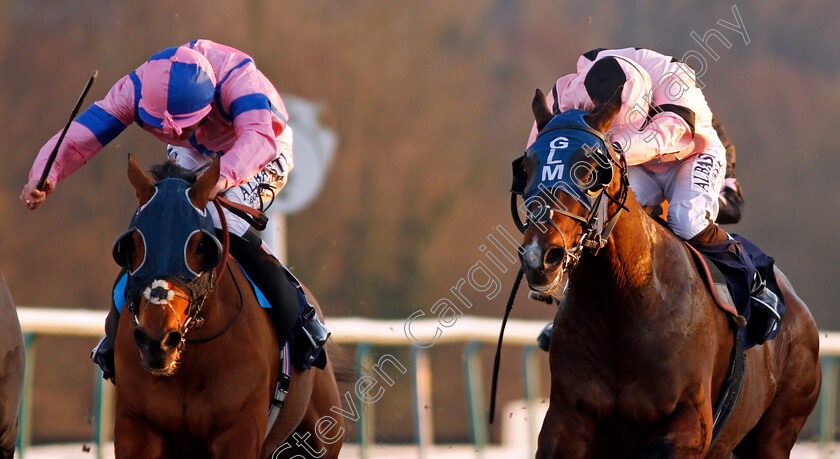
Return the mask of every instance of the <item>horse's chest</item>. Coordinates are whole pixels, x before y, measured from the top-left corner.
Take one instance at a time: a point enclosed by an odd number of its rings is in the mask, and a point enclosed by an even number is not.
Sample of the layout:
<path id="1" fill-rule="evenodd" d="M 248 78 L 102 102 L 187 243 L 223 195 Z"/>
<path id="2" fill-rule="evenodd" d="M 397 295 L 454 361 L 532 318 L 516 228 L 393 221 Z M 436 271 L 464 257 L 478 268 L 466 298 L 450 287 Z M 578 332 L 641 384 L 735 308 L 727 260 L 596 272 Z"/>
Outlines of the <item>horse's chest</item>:
<path id="1" fill-rule="evenodd" d="M 568 399 L 571 411 L 582 410 L 587 417 L 606 420 L 613 420 L 620 424 L 645 424 L 658 422 L 674 411 L 682 391 L 651 379 L 638 380 L 631 382 L 624 381 L 619 383 L 614 380 L 599 380 L 595 378 L 590 380 L 585 384 L 578 383 L 574 389 L 570 388 L 567 394 L 577 394 Z"/>
<path id="2" fill-rule="evenodd" d="M 213 432 L 233 422 L 240 413 L 258 404 L 260 411 L 264 409 L 267 415 L 269 405 L 267 388 L 269 375 L 267 371 L 254 371 L 232 362 L 226 372 L 221 370 L 210 373 L 203 373 L 195 369 L 188 358 L 174 376 L 162 378 L 153 378 L 150 382 L 156 389 L 145 395 L 133 393 L 123 394 L 123 404 L 126 411 L 144 419 L 158 430 L 172 434 L 200 438 L 206 438 Z"/>
<path id="3" fill-rule="evenodd" d="M 655 423 L 667 417 L 674 412 L 680 397 L 679 391 L 673 388 L 645 382 L 626 386 L 617 393 L 614 416 L 632 423 L 647 424 Z"/>
<path id="4" fill-rule="evenodd" d="M 672 413 L 685 389 L 683 371 L 674 371 L 680 365 L 671 365 L 672 358 L 656 354 L 649 359 L 636 355 L 631 359 L 619 350 L 614 350 L 605 355 L 593 350 L 587 359 L 580 358 L 585 352 L 576 354 L 569 353 L 567 359 L 560 359 L 551 365 L 565 369 L 554 378 L 558 393 L 565 394 L 563 398 L 569 412 L 581 410 L 587 418 L 614 420 L 618 424 L 640 424 L 655 423 Z"/>

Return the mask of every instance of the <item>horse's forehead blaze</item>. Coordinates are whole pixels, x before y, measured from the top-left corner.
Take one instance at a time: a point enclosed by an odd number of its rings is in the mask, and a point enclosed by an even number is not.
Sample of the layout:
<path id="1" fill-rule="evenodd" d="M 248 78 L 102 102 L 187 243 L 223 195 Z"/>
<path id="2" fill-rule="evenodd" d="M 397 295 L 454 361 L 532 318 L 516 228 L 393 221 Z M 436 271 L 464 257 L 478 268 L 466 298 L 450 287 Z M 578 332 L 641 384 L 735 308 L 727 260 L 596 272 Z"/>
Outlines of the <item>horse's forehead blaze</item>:
<path id="1" fill-rule="evenodd" d="M 186 298 L 187 293 L 172 283 L 157 278 L 143 290 L 139 308 L 139 320 L 144 327 L 151 328 L 156 325 L 165 329 L 177 327 L 188 316 L 189 302 Z"/>

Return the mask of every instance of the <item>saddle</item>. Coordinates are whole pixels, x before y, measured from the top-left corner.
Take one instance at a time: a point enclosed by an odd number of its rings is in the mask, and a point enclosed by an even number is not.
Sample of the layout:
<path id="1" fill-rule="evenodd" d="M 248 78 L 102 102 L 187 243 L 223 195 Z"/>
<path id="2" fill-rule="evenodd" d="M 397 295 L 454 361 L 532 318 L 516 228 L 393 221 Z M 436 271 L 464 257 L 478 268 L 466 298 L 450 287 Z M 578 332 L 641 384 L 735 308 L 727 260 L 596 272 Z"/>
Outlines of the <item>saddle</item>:
<path id="1" fill-rule="evenodd" d="M 729 289 L 724 275 L 711 259 L 708 258 L 688 243 L 684 241 L 685 246 L 687 247 L 698 270 L 706 286 L 718 307 L 725 312 L 732 322 L 733 327 L 737 330 L 745 327 L 747 323 L 746 318 L 738 313 L 732 293 Z"/>

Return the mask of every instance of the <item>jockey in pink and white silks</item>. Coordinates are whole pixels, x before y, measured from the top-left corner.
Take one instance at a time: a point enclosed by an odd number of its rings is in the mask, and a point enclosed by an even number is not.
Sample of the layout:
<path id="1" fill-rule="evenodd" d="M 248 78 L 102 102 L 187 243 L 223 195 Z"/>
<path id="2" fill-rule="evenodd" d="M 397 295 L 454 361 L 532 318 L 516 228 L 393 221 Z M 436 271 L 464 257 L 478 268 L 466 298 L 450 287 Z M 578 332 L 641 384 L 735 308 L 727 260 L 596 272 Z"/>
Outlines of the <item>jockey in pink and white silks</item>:
<path id="1" fill-rule="evenodd" d="M 258 70 L 252 58 L 239 50 L 207 40 L 196 40 L 189 43 L 160 51 L 114 85 L 103 99 L 94 103 L 70 125 L 49 175 L 44 192 L 36 190 L 38 180 L 58 139 L 58 133 L 42 147 L 30 171 L 29 180 L 21 194 L 21 199 L 28 208 L 37 210 L 59 182 L 81 167 L 131 124 L 135 123 L 167 144 L 167 155 L 179 166 L 198 171 L 210 164 L 214 157 L 220 156 L 221 176 L 211 195 L 222 194 L 231 201 L 259 208 L 266 192 L 272 195 L 285 184 L 287 174 L 293 168 L 292 133 L 283 101 L 271 82 Z M 299 321 L 308 339 L 319 348 L 330 333 L 319 321 L 311 306 L 299 300 L 295 279 L 276 259 L 246 221 L 225 210 L 231 236 L 231 252 L 270 301 L 272 318 L 283 346 Z M 115 305 L 108 319 L 115 324 L 124 300 L 119 290 L 124 277 L 115 290 Z M 106 338 L 95 351 L 95 359 L 101 366 L 111 348 Z M 217 228 L 220 222 L 214 208 L 210 206 Z M 103 367 L 106 377 L 114 375 L 112 369 Z"/>
<path id="2" fill-rule="evenodd" d="M 759 277 L 753 262 L 739 242 L 733 239 L 715 223 L 719 210 L 721 191 L 724 186 L 727 166 L 726 150 L 713 125 L 713 115 L 700 88 L 696 84 L 693 70 L 676 59 L 647 49 L 595 49 L 579 57 L 576 72 L 559 78 L 547 96 L 548 105 L 556 113 L 575 108 L 589 111 L 609 100 L 617 91 L 621 91 L 622 107 L 606 135 L 627 160 L 630 185 L 638 202 L 644 206 L 657 206 L 668 200 L 667 223 L 674 233 L 717 262 L 721 257 L 738 272 L 747 293 L 732 292 L 736 303 L 749 304 L 751 296 L 769 310 L 765 333 L 757 342 L 772 338 L 779 329 L 778 300 Z M 527 145 L 533 143 L 537 134 L 535 124 Z"/>
<path id="3" fill-rule="evenodd" d="M 712 126 L 712 113 L 701 90 L 694 83 L 694 75 L 688 67 L 664 55 L 645 49 L 624 48 L 580 56 L 577 65 L 578 72 L 560 77 L 548 96 L 548 104 L 557 112 L 572 108 L 591 110 L 598 104 L 605 103 L 612 95 L 611 89 L 623 82 L 622 107 L 609 132 L 610 139 L 624 152 L 629 168 L 631 186 L 638 201 L 644 206 L 655 206 L 668 199 L 668 221 L 673 231 L 683 239 L 690 239 L 705 229 L 718 214 L 718 196 L 723 184 L 726 164 L 725 150 Z"/>

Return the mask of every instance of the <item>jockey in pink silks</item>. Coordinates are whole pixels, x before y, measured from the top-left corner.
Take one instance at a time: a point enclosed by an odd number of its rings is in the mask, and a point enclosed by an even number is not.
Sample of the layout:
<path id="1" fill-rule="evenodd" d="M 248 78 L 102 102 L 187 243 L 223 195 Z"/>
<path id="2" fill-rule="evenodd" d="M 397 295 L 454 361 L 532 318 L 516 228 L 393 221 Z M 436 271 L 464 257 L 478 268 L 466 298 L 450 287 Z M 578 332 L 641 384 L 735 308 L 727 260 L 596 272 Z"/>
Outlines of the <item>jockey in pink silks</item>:
<path id="1" fill-rule="evenodd" d="M 741 304 L 757 304 L 767 311 L 764 333 L 757 341 L 770 340 L 778 331 L 781 319 L 778 309 L 778 298 L 765 284 L 746 250 L 715 223 L 721 204 L 728 205 L 727 193 L 722 194 L 727 172 L 727 152 L 713 123 L 713 115 L 700 88 L 696 84 L 694 70 L 676 59 L 647 49 L 625 48 L 621 49 L 596 49 L 578 57 L 577 72 L 560 77 L 547 96 L 548 105 L 556 113 L 575 108 L 589 111 L 609 100 L 617 91 L 621 91 L 622 107 L 606 135 L 626 158 L 630 185 L 638 202 L 643 206 L 657 206 L 668 200 L 667 223 L 671 230 L 720 265 L 725 263 L 731 271 L 738 271 L 739 282 L 733 282 L 733 286 L 747 293 L 732 292 L 734 297 L 742 296 Z M 535 124 L 527 145 L 534 143 L 537 133 Z M 739 192 L 732 173 L 731 192 Z M 541 343 L 545 344 L 545 335 L 541 335 Z"/>
<path id="2" fill-rule="evenodd" d="M 114 85 L 103 99 L 94 103 L 72 123 L 62 143 L 43 192 L 36 189 L 39 178 L 58 139 L 58 133 L 42 147 L 29 173 L 29 181 L 24 187 L 20 198 L 29 209 L 38 209 L 59 182 L 81 167 L 131 124 L 135 123 L 167 144 L 168 157 L 178 165 L 197 172 L 208 166 L 214 157 L 220 156 L 221 176 L 211 195 L 222 194 L 231 201 L 257 208 L 262 207 L 265 193 L 273 196 L 285 183 L 287 175 L 293 166 L 292 147 L 292 130 L 288 125 L 288 114 L 279 94 L 271 83 L 257 68 L 252 58 L 239 50 L 207 40 L 196 40 L 189 43 L 160 51 Z M 282 348 L 295 330 L 305 336 L 299 341 L 313 344 L 309 354 L 314 356 L 330 334 L 313 309 L 298 293 L 299 284 L 274 256 L 245 220 L 224 210 L 231 235 L 230 250 L 272 305 L 269 310 Z M 113 379 L 113 332 L 125 301 L 124 294 L 126 275 L 122 273 L 115 286 L 113 306 L 106 325 L 106 335 L 94 351 L 93 359 L 102 367 L 105 378 Z M 216 226 L 220 227 L 215 208 L 210 206 Z"/>

